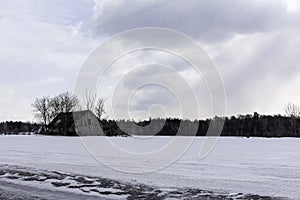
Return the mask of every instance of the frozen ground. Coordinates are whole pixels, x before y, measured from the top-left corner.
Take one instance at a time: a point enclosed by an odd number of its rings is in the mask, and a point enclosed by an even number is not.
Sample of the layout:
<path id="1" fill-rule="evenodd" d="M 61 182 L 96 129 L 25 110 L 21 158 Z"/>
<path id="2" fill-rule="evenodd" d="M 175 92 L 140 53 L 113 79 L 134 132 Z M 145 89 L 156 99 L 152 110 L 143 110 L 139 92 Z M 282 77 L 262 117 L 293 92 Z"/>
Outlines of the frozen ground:
<path id="1" fill-rule="evenodd" d="M 249 199 L 263 198 L 263 196 L 282 197 L 300 199 L 300 140 L 292 138 L 278 138 L 274 139 L 258 138 L 221 138 L 216 146 L 209 156 L 203 159 L 198 159 L 198 153 L 204 138 L 197 138 L 192 145 L 180 159 L 166 168 L 154 172 L 141 174 L 125 173 L 110 168 L 100 163 L 91 156 L 82 145 L 80 138 L 36 136 L 0 136 L 0 182 L 0 190 L 10 191 L 4 188 L 4 182 L 47 190 L 57 190 L 61 192 L 70 192 L 74 195 L 83 195 L 84 193 L 113 199 L 118 198 L 123 199 L 137 197 L 133 195 L 144 195 L 148 197 L 167 198 L 180 198 L 184 197 L 193 198 L 206 197 L 236 199 L 240 198 Z M 114 143 L 129 151 L 151 151 L 167 144 L 174 138 L 170 137 L 156 137 L 147 139 L 125 138 L 108 138 Z M 114 168 L 125 166 L 127 170 L 134 171 L 147 166 L 156 165 L 164 161 L 158 158 L 151 160 L 136 159 L 132 157 L 121 157 L 104 150 L 102 154 L 103 160 L 108 159 Z M 90 138 L 95 141 L 108 139 L 104 137 Z M 184 141 L 185 137 L 180 139 Z"/>
<path id="2" fill-rule="evenodd" d="M 272 199 L 269 197 L 250 194 L 233 193 L 210 191 L 192 188 L 160 188 L 153 186 L 148 186 L 144 184 L 132 183 L 127 183 L 104 178 L 78 175 L 54 171 L 38 170 L 31 168 L 9 165 L 0 165 L 0 178 L 4 181 L 0 181 L 0 199 L 10 200 L 23 199 L 21 200 L 42 199 L 52 200 L 61 199 L 92 199 L 90 200 L 99 199 L 127 199 L 131 200 L 140 199 L 158 200 L 165 199 L 238 199 L 260 199 L 267 200 Z M 272 198 L 280 200 L 285 198 Z"/>
<path id="3" fill-rule="evenodd" d="M 79 195 L 81 194 L 72 193 L 61 191 L 57 191 L 46 189 L 33 187 L 17 184 L 12 184 L 14 183 L 0 181 L 0 199 L 3 200 L 41 200 L 39 199 L 48 200 L 71 200 L 69 199 L 76 200 L 94 200 L 99 199 L 99 197 L 93 196 Z M 107 199 L 103 198 L 103 200 Z"/>

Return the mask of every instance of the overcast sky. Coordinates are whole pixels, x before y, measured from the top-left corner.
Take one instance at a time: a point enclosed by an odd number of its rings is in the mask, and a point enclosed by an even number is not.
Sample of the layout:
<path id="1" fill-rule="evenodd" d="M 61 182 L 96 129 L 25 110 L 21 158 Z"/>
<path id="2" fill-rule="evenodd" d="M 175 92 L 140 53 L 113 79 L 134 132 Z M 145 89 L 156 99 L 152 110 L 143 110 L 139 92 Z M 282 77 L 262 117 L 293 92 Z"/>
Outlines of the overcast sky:
<path id="1" fill-rule="evenodd" d="M 115 34 L 132 28 L 149 27 L 160 27 L 172 29 L 179 31 L 195 39 L 203 48 L 216 65 L 223 79 L 226 92 L 226 115 L 251 113 L 255 111 L 266 114 L 272 114 L 283 113 L 285 105 L 290 102 L 300 105 L 300 2 L 296 0 L 252 0 L 248 1 L 234 0 L 206 0 L 157 0 L 94 0 L 26 0 L 22 1 L 0 0 L 0 121 L 7 120 L 16 120 L 29 121 L 34 120 L 31 105 L 35 97 L 40 97 L 46 95 L 54 95 L 63 91 L 73 91 L 77 76 L 84 61 L 93 50 L 106 39 Z M 114 63 L 101 86 L 101 94 L 109 103 L 117 79 L 141 64 L 158 63 L 171 66 L 189 82 L 196 91 L 201 103 L 199 107 L 204 117 L 209 117 L 209 94 L 202 79 L 195 77 L 191 67 L 176 56 L 161 52 L 151 51 L 133 53 L 122 58 Z M 158 106 L 154 106 L 152 116 L 172 116 L 181 115 L 178 103 L 171 92 L 159 86 L 151 85 L 137 90 L 130 103 L 131 117 L 141 118 L 149 115 L 148 110 L 155 105 L 161 105 L 164 109 Z M 166 74 L 153 70 L 145 69 L 130 74 L 130 80 L 134 81 L 141 77 L 160 75 L 156 78 L 171 78 Z M 131 89 L 131 84 L 124 84 L 125 89 Z M 111 118 L 111 111 L 108 107 L 107 115 Z"/>

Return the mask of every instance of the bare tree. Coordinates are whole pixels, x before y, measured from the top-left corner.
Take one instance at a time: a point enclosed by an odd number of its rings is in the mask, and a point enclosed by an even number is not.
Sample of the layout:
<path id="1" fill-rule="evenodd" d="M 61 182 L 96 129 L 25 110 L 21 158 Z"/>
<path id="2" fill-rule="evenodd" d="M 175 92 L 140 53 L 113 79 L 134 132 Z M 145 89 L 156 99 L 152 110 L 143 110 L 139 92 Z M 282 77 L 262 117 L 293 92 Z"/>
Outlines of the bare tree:
<path id="1" fill-rule="evenodd" d="M 93 112 L 95 111 L 97 100 L 97 93 L 94 91 L 90 89 L 86 89 L 85 93 L 83 95 L 83 100 L 82 98 L 83 102 L 82 101 L 83 105 L 82 105 L 84 109 L 89 110 Z"/>
<path id="2" fill-rule="evenodd" d="M 86 89 L 85 93 L 82 96 L 82 106 L 84 109 L 92 111 L 99 119 L 105 114 L 104 103 L 104 99 L 100 97 L 97 96 L 97 92 L 90 89 Z"/>
<path id="3" fill-rule="evenodd" d="M 63 111 L 63 108 L 61 103 L 61 99 L 57 96 L 53 98 L 52 98 L 50 102 L 50 109 L 51 109 L 50 113 L 51 113 L 50 115 L 51 119 L 54 119 L 59 113 Z"/>
<path id="4" fill-rule="evenodd" d="M 51 116 L 50 111 L 50 97 L 48 96 L 47 96 L 40 98 L 36 98 L 32 106 L 34 108 L 35 116 L 36 118 L 40 119 L 43 123 L 45 125 L 49 124 L 51 119 L 50 116 Z"/>
<path id="5" fill-rule="evenodd" d="M 79 106 L 79 101 L 77 97 L 68 92 L 64 92 L 52 98 L 50 98 L 49 107 L 49 116 L 50 120 L 53 120 L 59 113 L 64 112 L 71 112 L 77 110 Z"/>
<path id="6" fill-rule="evenodd" d="M 69 92 L 65 92 L 60 94 L 56 97 L 54 97 L 58 99 L 56 101 L 60 103 L 56 105 L 59 105 L 58 110 L 60 112 L 66 112 L 64 113 L 75 111 L 79 106 L 79 102 L 78 98 L 74 95 L 73 95 Z"/>
<path id="7" fill-rule="evenodd" d="M 101 118 L 105 113 L 104 104 L 105 100 L 103 98 L 99 98 L 97 101 L 95 108 L 95 113 L 98 118 L 101 119 Z"/>
<path id="8" fill-rule="evenodd" d="M 300 117 L 300 107 L 294 104 L 288 103 L 288 104 L 285 109 L 285 114 L 290 117 L 296 117 L 296 118 Z"/>

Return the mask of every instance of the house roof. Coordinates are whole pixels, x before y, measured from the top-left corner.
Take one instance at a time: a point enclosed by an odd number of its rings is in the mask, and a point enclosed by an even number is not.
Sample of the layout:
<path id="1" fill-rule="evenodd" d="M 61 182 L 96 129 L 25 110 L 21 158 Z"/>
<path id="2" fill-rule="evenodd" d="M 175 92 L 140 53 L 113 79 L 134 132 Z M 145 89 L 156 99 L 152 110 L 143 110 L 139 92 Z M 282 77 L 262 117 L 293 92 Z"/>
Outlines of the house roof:
<path id="1" fill-rule="evenodd" d="M 83 110 L 85 111 L 80 111 L 64 113 L 59 113 L 52 121 L 49 125 L 50 129 L 52 127 L 57 127 L 68 126 L 66 127 L 74 126 L 74 122 L 80 119 L 85 115 L 89 113 L 92 113 L 94 115 L 90 110 Z"/>
<path id="2" fill-rule="evenodd" d="M 88 113 L 92 113 L 94 115 L 90 110 L 85 110 L 83 111 L 78 111 L 70 113 L 72 114 L 74 119 L 77 120 L 78 120 L 83 116 Z"/>

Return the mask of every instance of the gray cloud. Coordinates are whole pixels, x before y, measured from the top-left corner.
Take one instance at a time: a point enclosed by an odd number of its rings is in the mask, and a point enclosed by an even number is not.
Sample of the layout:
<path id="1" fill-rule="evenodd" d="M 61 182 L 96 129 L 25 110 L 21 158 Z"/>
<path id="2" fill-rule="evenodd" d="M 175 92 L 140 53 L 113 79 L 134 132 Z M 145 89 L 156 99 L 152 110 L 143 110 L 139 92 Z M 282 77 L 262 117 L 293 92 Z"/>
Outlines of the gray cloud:
<path id="1" fill-rule="evenodd" d="M 93 30 L 93 34 L 113 34 L 128 29 L 149 26 L 156 26 L 178 30 L 191 36 L 201 42 L 220 70 L 223 77 L 228 99 L 228 113 L 232 114 L 256 111 L 267 113 L 282 112 L 284 105 L 290 100 L 300 102 L 299 94 L 289 92 L 291 87 L 300 89 L 295 84 L 295 80 L 299 75 L 299 47 L 300 43 L 299 38 L 300 19 L 299 10 L 291 12 L 286 1 L 235 1 L 231 0 L 219 1 L 199 1 L 189 0 L 187 1 L 129 1 L 117 1 L 101 1 L 96 8 Z M 178 71 L 188 70 L 190 66 L 177 62 L 176 66 Z M 152 58 L 160 62 L 169 56 L 162 55 Z M 137 105 L 138 110 L 150 102 L 145 100 Z M 162 97 L 157 90 L 157 95 L 150 96 L 145 94 L 150 100 L 158 96 Z M 200 99 L 203 94 L 203 87 L 198 88 Z M 286 99 L 279 94 L 289 93 Z M 132 80 L 138 80 L 141 76 L 132 77 Z M 141 61 L 147 63 L 144 59 L 135 58 Z M 203 105 L 208 105 L 206 100 Z M 161 75 L 162 79 L 167 76 Z"/>
<path id="2" fill-rule="evenodd" d="M 14 91 L 14 95 L 7 93 L 12 90 L 0 90 L 0 121 L 5 120 L 33 120 L 31 104 L 34 98 L 46 95 L 53 95 L 66 90 L 72 90 L 74 81 L 81 64 L 88 53 L 96 44 L 90 39 L 85 37 L 77 31 L 77 26 L 79 26 L 82 20 L 88 20 L 93 13 L 93 2 L 85 0 L 73 2 L 67 1 L 52 1 L 30 0 L 22 2 L 4 0 L 1 1 L 0 16 L 0 66 L 0 88 L 10 88 Z"/>
<path id="3" fill-rule="evenodd" d="M 215 55 L 214 60 L 219 67 L 223 76 L 228 99 L 228 110 L 230 114 L 239 113 L 246 113 L 250 111 L 258 111 L 264 113 L 282 113 L 285 105 L 290 101 L 300 103 L 300 99 L 298 93 L 294 90 L 300 90 L 298 82 L 300 76 L 299 57 L 300 52 L 299 43 L 300 45 L 299 29 L 295 28 L 277 32 L 239 37 L 222 45 L 218 45 L 214 48 L 218 48 L 218 55 Z"/>
<path id="4" fill-rule="evenodd" d="M 150 26 L 169 28 L 183 32 L 202 41 L 217 41 L 232 36 L 237 33 L 241 34 L 273 31 L 289 27 L 299 26 L 300 22 L 300 15 L 293 13 L 287 11 L 287 4 L 283 1 L 274 1 L 270 0 L 262 1 L 255 0 L 249 1 L 226 0 L 222 1 L 214 0 L 209 1 L 201 0 L 193 0 L 181 1 L 177 0 L 171 1 L 141 1 L 137 0 L 127 1 L 122 0 L 117 3 L 114 1 L 100 1 L 96 4 L 99 9 L 95 8 L 96 18 L 94 22 L 95 30 L 95 34 L 99 34 L 108 33 L 112 34 L 129 29 Z"/>
<path id="5" fill-rule="evenodd" d="M 300 13 L 299 6 L 293 10 L 290 4 L 291 0 L 266 1 L 252 0 L 248 1 L 230 0 L 219 1 L 215 0 L 206 1 L 202 0 L 173 1 L 107 0 L 97 0 L 93 11 L 94 2 L 90 0 L 71 1 L 65 0 L 46 1 L 42 0 L 29 0 L 25 2 L 18 2 L 2 0 L 0 11 L 0 65 L 0 120 L 25 120 L 32 119 L 30 104 L 34 98 L 48 94 L 52 95 L 65 90 L 72 90 L 80 66 L 93 48 L 97 46 L 101 41 L 111 35 L 125 30 L 147 26 L 155 26 L 174 29 L 187 34 L 200 42 L 218 67 L 224 80 L 225 88 L 227 92 L 227 110 L 229 114 L 246 113 L 254 111 L 265 113 L 280 113 L 287 102 L 291 101 L 300 105 L 299 87 L 300 83 L 300 47 Z M 209 100 L 205 86 L 200 77 L 195 77 L 191 67 L 184 61 L 161 52 L 136 55 L 117 62 L 112 74 L 105 78 L 104 88 L 102 93 L 105 98 L 109 99 L 116 79 L 131 71 L 133 67 L 145 64 L 165 64 L 173 68 L 193 86 L 202 104 L 200 109 L 205 113 L 209 113 Z M 131 110 L 140 111 L 148 109 L 151 104 L 157 102 L 167 106 L 168 111 L 175 113 L 178 106 L 170 101 L 171 97 L 164 90 L 152 88 L 139 91 Z M 157 75 L 154 69 L 131 77 L 124 87 L 127 90 L 133 89 L 132 84 L 144 76 L 156 75 L 158 79 L 172 78 L 165 74 Z M 176 42 L 172 45 L 181 45 Z M 184 47 L 187 53 L 188 47 Z"/>

